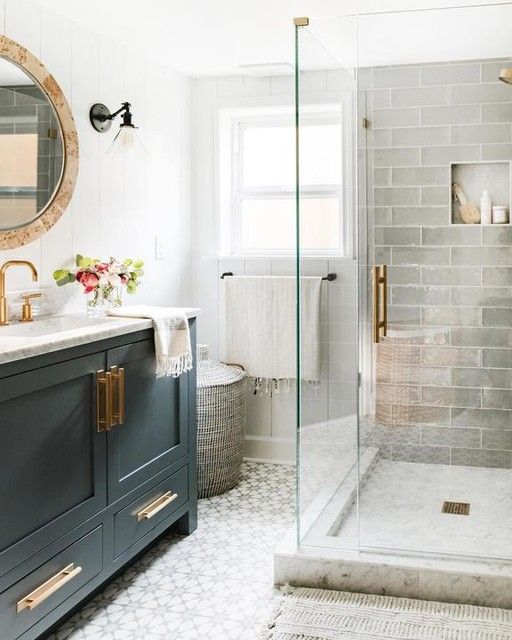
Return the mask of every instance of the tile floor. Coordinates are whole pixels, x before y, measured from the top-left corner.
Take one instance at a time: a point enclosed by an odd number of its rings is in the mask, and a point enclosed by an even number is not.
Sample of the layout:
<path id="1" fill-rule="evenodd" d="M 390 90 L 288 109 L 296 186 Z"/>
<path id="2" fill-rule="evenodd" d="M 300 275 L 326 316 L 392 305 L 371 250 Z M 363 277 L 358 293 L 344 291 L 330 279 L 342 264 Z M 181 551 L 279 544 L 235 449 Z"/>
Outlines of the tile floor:
<path id="1" fill-rule="evenodd" d="M 241 485 L 223 495 L 199 502 L 199 527 L 190 537 L 168 536 L 160 541 L 51 636 L 51 640 L 207 640 L 256 640 L 271 611 L 274 592 L 272 581 L 273 547 L 294 521 L 294 468 L 285 466 L 250 463 L 244 463 Z"/>

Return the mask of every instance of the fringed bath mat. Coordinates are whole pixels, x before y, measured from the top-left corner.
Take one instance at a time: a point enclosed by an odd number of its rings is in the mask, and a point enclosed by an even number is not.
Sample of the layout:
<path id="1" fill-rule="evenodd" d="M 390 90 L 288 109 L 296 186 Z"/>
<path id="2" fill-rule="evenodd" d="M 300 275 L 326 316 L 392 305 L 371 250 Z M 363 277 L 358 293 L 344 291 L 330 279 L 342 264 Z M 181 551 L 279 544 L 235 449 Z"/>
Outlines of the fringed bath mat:
<path id="1" fill-rule="evenodd" d="M 402 598 L 357 594 L 316 589 L 284 587 L 279 598 L 278 609 L 262 636 L 262 640 L 510 640 L 512 636 L 512 611 L 501 609 L 433 602 Z"/>

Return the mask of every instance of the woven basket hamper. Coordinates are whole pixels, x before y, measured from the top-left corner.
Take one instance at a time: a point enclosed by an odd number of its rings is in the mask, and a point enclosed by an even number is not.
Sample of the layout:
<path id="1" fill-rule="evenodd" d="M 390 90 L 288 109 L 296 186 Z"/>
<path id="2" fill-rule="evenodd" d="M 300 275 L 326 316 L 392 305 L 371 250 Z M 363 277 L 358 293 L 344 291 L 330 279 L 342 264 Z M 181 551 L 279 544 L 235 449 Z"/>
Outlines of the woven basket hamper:
<path id="1" fill-rule="evenodd" d="M 426 345 L 442 345 L 447 343 L 448 335 L 444 328 L 435 328 L 418 331 L 396 330 L 395 335 L 385 337 L 377 344 L 376 389 L 376 409 L 375 416 L 378 423 L 387 426 L 401 426 L 422 421 L 423 408 L 420 401 L 421 391 L 421 381 L 424 377 L 423 370 L 432 366 L 428 363 L 424 365 L 422 351 Z"/>
<path id="2" fill-rule="evenodd" d="M 246 415 L 246 376 L 243 370 L 207 358 L 207 348 L 203 345 L 198 345 L 198 378 L 197 401 L 198 435 L 198 494 L 201 499 L 221 494 L 237 485 L 240 479 L 244 442 Z"/>

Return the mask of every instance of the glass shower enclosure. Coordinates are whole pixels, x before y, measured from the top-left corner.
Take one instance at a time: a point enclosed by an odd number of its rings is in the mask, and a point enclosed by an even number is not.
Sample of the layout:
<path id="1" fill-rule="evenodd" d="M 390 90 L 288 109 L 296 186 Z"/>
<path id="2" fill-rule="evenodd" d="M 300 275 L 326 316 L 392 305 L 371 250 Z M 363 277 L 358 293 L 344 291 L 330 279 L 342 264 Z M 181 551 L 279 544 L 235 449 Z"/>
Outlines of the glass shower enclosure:
<path id="1" fill-rule="evenodd" d="M 337 277 L 323 282 L 320 315 L 320 383 L 314 386 L 304 381 L 304 361 L 311 346 L 301 341 L 298 360 L 297 439 L 298 546 L 332 558 L 347 551 L 407 558 L 470 559 L 508 561 L 512 552 L 512 226 L 468 219 L 466 200 L 480 208 L 481 194 L 488 191 L 495 206 L 511 207 L 512 87 L 499 80 L 502 68 L 512 67 L 512 5 L 504 3 L 452 9 L 379 13 L 328 19 L 298 19 L 295 24 L 296 60 L 297 204 L 297 285 L 300 298 L 305 277 L 323 270 Z M 308 139 L 325 134 L 325 152 L 320 163 L 309 166 Z M 309 227 L 315 224 L 328 231 L 332 242 L 318 252 Z M 298 328 L 305 322 L 303 305 L 298 303 Z"/>

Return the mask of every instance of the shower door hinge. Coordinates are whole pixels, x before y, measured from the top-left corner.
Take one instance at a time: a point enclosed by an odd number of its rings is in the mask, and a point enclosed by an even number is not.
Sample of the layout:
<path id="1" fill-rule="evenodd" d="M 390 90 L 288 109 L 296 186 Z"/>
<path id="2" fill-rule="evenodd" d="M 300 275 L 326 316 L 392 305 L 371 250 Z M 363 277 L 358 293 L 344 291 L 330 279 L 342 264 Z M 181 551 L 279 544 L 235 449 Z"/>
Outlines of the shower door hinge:
<path id="1" fill-rule="evenodd" d="M 370 128 L 370 121 L 367 117 L 363 117 L 362 120 L 362 126 L 365 130 L 366 129 Z"/>
<path id="2" fill-rule="evenodd" d="M 299 27 L 309 26 L 309 18 L 307 17 L 295 17 L 293 21 L 294 26 Z"/>

